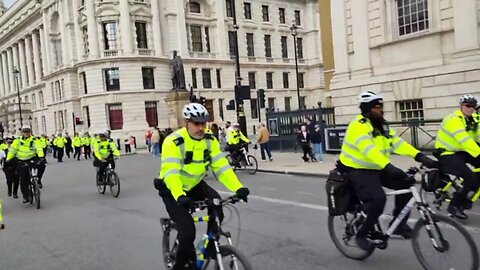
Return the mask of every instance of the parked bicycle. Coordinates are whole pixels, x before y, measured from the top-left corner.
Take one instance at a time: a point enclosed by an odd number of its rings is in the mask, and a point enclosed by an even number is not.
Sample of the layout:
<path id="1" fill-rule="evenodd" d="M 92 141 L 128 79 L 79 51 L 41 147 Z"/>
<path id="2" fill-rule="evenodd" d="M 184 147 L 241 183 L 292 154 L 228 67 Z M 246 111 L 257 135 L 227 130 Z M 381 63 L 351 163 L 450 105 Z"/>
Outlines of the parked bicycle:
<path id="1" fill-rule="evenodd" d="M 120 193 L 120 180 L 118 175 L 114 170 L 111 161 L 114 159 L 108 159 L 103 162 L 103 164 L 108 163 L 101 177 L 101 181 L 97 183 L 97 189 L 100 194 L 105 194 L 107 185 L 109 186 L 111 193 L 113 197 L 118 197 Z"/>
<path id="2" fill-rule="evenodd" d="M 216 222 L 218 231 L 208 231 L 197 245 L 197 262 L 196 269 L 201 270 L 224 270 L 228 269 L 243 270 L 252 270 L 253 268 L 248 261 L 246 256 L 241 253 L 237 248 L 233 246 L 232 242 L 231 233 L 224 231 L 221 227 L 221 223 L 218 216 L 214 213 L 206 216 L 194 217 L 194 222 L 207 222 L 213 218 Z M 162 246 L 163 252 L 163 257 L 166 269 L 171 269 L 175 263 L 176 253 L 178 246 L 177 234 L 174 222 L 168 218 L 161 218 L 160 222 L 162 226 L 163 234 Z M 191 213 L 209 208 L 209 207 L 220 206 L 224 207 L 228 205 L 232 205 L 240 201 L 235 195 L 223 200 L 215 199 L 195 202 L 195 210 Z M 216 254 L 207 254 L 207 247 L 213 240 Z M 222 237 L 227 239 L 227 244 L 222 244 L 220 241 Z"/>
<path id="3" fill-rule="evenodd" d="M 233 155 L 231 154 L 227 155 L 227 160 L 228 158 L 229 163 L 235 171 L 236 170 L 241 169 L 246 171 L 248 174 L 253 175 L 258 171 L 258 162 L 256 158 L 252 155 L 248 154 L 246 148 L 248 144 L 242 144 L 242 145 L 238 151 L 236 151 Z"/>
<path id="4" fill-rule="evenodd" d="M 40 181 L 38 175 L 38 169 L 39 165 L 38 161 L 33 160 L 30 160 L 26 161 L 19 161 L 19 168 L 23 170 L 23 169 L 27 169 L 29 172 L 30 180 L 28 184 L 29 184 L 29 193 L 28 197 L 30 204 L 36 203 L 36 208 L 40 210 L 41 204 L 41 200 Z"/>
<path id="5" fill-rule="evenodd" d="M 328 216 L 328 228 L 330 236 L 337 249 L 346 257 L 357 260 L 364 260 L 374 253 L 375 248 L 386 249 L 391 236 L 404 217 L 414 209 L 418 210 L 420 217 L 414 227 L 411 239 L 414 253 L 423 268 L 428 270 L 449 269 L 477 270 L 479 266 L 479 260 L 478 249 L 472 237 L 462 224 L 451 218 L 437 214 L 432 210 L 412 182 L 410 189 L 399 190 L 387 193 L 388 196 L 411 193 L 413 196 L 388 228 L 384 230 L 378 221 L 375 226 L 375 231 L 370 233 L 369 238 L 373 245 L 370 250 L 364 250 L 358 247 L 355 242 L 355 235 L 365 219 L 365 215 L 362 211 L 361 202 L 353 204 L 346 213 L 336 216 Z M 422 168 L 410 168 L 407 173 L 412 178 L 419 172 L 423 177 L 427 170 Z"/>

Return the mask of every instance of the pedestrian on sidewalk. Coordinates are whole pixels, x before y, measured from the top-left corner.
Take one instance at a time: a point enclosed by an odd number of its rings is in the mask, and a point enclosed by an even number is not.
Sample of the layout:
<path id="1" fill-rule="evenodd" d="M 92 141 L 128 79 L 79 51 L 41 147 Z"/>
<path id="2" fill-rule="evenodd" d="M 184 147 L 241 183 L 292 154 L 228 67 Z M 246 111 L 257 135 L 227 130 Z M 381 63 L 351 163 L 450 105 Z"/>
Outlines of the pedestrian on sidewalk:
<path id="1" fill-rule="evenodd" d="M 311 140 L 312 142 L 314 155 L 317 160 L 323 162 L 323 158 L 322 141 L 320 126 L 317 124 L 312 134 L 311 135 Z"/>
<path id="2" fill-rule="evenodd" d="M 135 153 L 136 146 L 135 145 L 135 138 L 132 136 L 130 136 L 129 141 L 130 148 L 133 153 Z"/>
<path id="3" fill-rule="evenodd" d="M 160 153 L 160 139 L 161 139 L 159 130 L 156 126 L 153 131 L 151 136 L 152 154 L 153 157 L 159 157 Z"/>
<path id="4" fill-rule="evenodd" d="M 125 133 L 123 138 L 124 142 L 125 149 L 125 153 L 131 153 L 131 149 L 129 139 L 128 133 Z"/>
<path id="5" fill-rule="evenodd" d="M 310 161 L 308 157 L 309 155 L 312 161 L 316 161 L 316 159 L 313 155 L 311 147 L 311 136 L 307 131 L 306 125 L 302 125 L 301 128 L 301 132 L 297 135 L 297 140 L 301 146 L 303 151 L 303 155 L 302 159 L 306 162 Z"/>
<path id="6" fill-rule="evenodd" d="M 274 161 L 273 160 L 270 149 L 269 141 L 270 137 L 270 133 L 267 128 L 266 128 L 264 123 L 260 123 L 258 129 L 257 143 L 261 146 L 260 147 L 261 158 L 264 162 L 266 159 L 265 152 L 266 152 L 270 161 Z"/>

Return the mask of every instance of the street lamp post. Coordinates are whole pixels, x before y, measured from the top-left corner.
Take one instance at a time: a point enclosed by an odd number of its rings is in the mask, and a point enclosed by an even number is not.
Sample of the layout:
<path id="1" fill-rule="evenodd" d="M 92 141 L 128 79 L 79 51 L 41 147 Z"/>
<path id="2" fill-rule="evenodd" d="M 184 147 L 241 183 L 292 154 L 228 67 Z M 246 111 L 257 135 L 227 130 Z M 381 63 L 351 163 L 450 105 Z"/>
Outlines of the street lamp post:
<path id="1" fill-rule="evenodd" d="M 18 102 L 20 118 L 20 129 L 23 125 L 23 120 L 22 116 L 21 101 L 20 95 L 19 82 L 19 72 L 16 67 L 14 67 L 13 72 L 15 80 L 15 82 L 17 93 Z"/>
<path id="2" fill-rule="evenodd" d="M 295 59 L 296 79 L 296 88 L 297 92 L 298 106 L 299 110 L 303 108 L 301 108 L 300 98 L 299 79 L 298 64 L 297 45 L 297 39 L 296 37 L 298 33 L 297 28 L 298 30 L 298 28 L 294 21 L 292 24 L 291 28 L 290 26 L 291 35 L 293 36 L 294 50 Z"/>

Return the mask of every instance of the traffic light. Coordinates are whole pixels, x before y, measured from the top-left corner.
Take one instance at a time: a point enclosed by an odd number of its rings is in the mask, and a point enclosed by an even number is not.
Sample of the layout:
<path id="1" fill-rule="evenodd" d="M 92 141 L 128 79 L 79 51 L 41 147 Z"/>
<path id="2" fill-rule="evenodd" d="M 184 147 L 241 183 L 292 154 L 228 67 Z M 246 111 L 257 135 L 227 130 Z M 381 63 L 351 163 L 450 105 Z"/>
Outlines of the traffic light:
<path id="1" fill-rule="evenodd" d="M 204 107 L 206 104 L 206 98 L 202 96 L 200 96 L 199 103 L 203 105 Z"/>
<path id="2" fill-rule="evenodd" d="M 236 100 L 232 99 L 230 101 L 229 99 L 229 104 L 227 104 L 226 109 L 229 110 L 235 110 L 235 101 Z"/>
<path id="3" fill-rule="evenodd" d="M 258 100 L 260 108 L 265 108 L 265 102 L 266 104 L 265 95 L 265 90 L 263 89 L 259 89 L 257 93 L 258 95 Z"/>

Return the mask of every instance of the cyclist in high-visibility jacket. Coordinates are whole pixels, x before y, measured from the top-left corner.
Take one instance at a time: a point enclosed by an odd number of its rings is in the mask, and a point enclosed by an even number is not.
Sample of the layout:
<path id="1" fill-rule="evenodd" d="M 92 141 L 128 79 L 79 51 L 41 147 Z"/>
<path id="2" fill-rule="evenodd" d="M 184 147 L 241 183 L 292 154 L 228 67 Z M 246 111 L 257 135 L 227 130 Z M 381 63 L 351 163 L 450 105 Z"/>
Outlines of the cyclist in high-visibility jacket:
<path id="1" fill-rule="evenodd" d="M 63 162 L 63 158 L 67 141 L 65 137 L 64 138 L 60 132 L 55 139 L 53 143 L 57 149 L 57 154 L 58 162 Z"/>
<path id="2" fill-rule="evenodd" d="M 439 166 L 432 160 L 399 137 L 383 118 L 383 98 L 370 90 L 359 95 L 361 113 L 348 126 L 341 150 L 339 166 L 347 175 L 358 197 L 363 203 L 363 211 L 367 216 L 365 221 L 356 234 L 356 242 L 360 248 L 370 250 L 371 244 L 367 237 L 382 213 L 386 202 L 386 196 L 382 186 L 392 189 L 408 189 L 412 184 L 404 171 L 391 164 L 390 156 L 392 152 L 400 155 L 409 156 L 429 167 Z M 395 196 L 395 207 L 392 215 L 397 216 L 413 195 L 403 194 Z M 406 223 L 406 216 L 394 233 L 405 238 L 410 237 L 412 230 Z"/>
<path id="3" fill-rule="evenodd" d="M 230 153 L 233 158 L 233 160 L 238 160 L 237 157 L 239 151 L 244 143 L 250 144 L 251 143 L 249 139 L 245 136 L 244 135 L 240 129 L 240 125 L 238 123 L 234 123 L 233 125 L 233 129 L 229 132 L 228 136 L 227 145 L 225 149 L 226 151 L 230 152 Z"/>
<path id="4" fill-rule="evenodd" d="M 183 116 L 186 121 L 186 127 L 178 130 L 167 137 L 162 146 L 161 169 L 159 178 L 154 181 L 155 188 L 159 191 L 170 217 L 175 223 L 178 234 L 177 238 L 179 242 L 176 258 L 176 263 L 171 270 L 196 269 L 196 256 L 193 244 L 195 237 L 195 228 L 193 219 L 189 212 L 193 205 L 193 200 L 199 200 L 220 198 L 220 195 L 203 180 L 210 166 L 221 183 L 231 191 L 236 193 L 238 197 L 246 201 L 249 191 L 238 179 L 221 150 L 219 142 L 209 133 L 205 133 L 205 124 L 209 118 L 209 113 L 203 105 L 196 103 L 190 103 L 183 108 Z M 215 222 L 211 220 L 208 224 L 209 231 L 214 230 Z M 219 206 L 217 210 L 222 220 L 224 214 Z M 208 245 L 207 253 L 212 252 L 212 245 Z M 208 209 L 210 213 L 214 209 Z"/>
<path id="5" fill-rule="evenodd" d="M 107 167 L 109 163 L 111 164 L 113 169 L 115 169 L 114 157 L 119 157 L 120 153 L 114 143 L 109 141 L 106 133 L 99 134 L 100 140 L 94 144 L 94 166 L 98 168 L 97 173 L 97 184 L 101 184 L 101 176 Z"/>
<path id="6" fill-rule="evenodd" d="M 36 161 L 39 166 L 38 169 L 39 187 L 42 188 L 41 180 L 45 169 L 45 160 L 43 150 L 32 135 L 31 129 L 28 125 L 21 128 L 22 132 L 22 137 L 15 139 L 10 147 L 7 155 L 6 162 L 11 162 L 15 157 L 19 162 L 16 167 L 20 180 L 20 184 L 22 193 L 24 198 L 23 203 L 29 202 L 29 191 L 30 193 L 29 184 L 29 171 L 28 167 L 21 165 L 22 161 L 28 161 L 32 160 Z"/>
<path id="7" fill-rule="evenodd" d="M 472 205 L 467 199 L 468 193 L 477 188 L 480 184 L 480 173 L 475 173 L 467 166 L 467 162 L 476 168 L 480 168 L 480 148 L 478 144 L 480 141 L 480 128 L 479 130 L 480 116 L 475 112 L 478 105 L 477 99 L 471 95 L 465 95 L 460 98 L 460 109 L 450 114 L 444 118 L 436 138 L 435 151 L 440 163 L 440 167 L 443 171 L 463 178 L 463 188 L 457 191 L 451 201 L 447 210 L 450 214 L 460 219 L 465 219 L 469 217 L 464 213 L 464 209 L 469 209 Z"/>
<path id="8" fill-rule="evenodd" d="M 75 133 L 75 135 L 73 139 L 72 143 L 74 150 L 74 159 L 77 158 L 77 160 L 80 160 L 81 153 L 81 149 L 83 144 L 82 138 L 79 135 L 79 133 Z"/>

